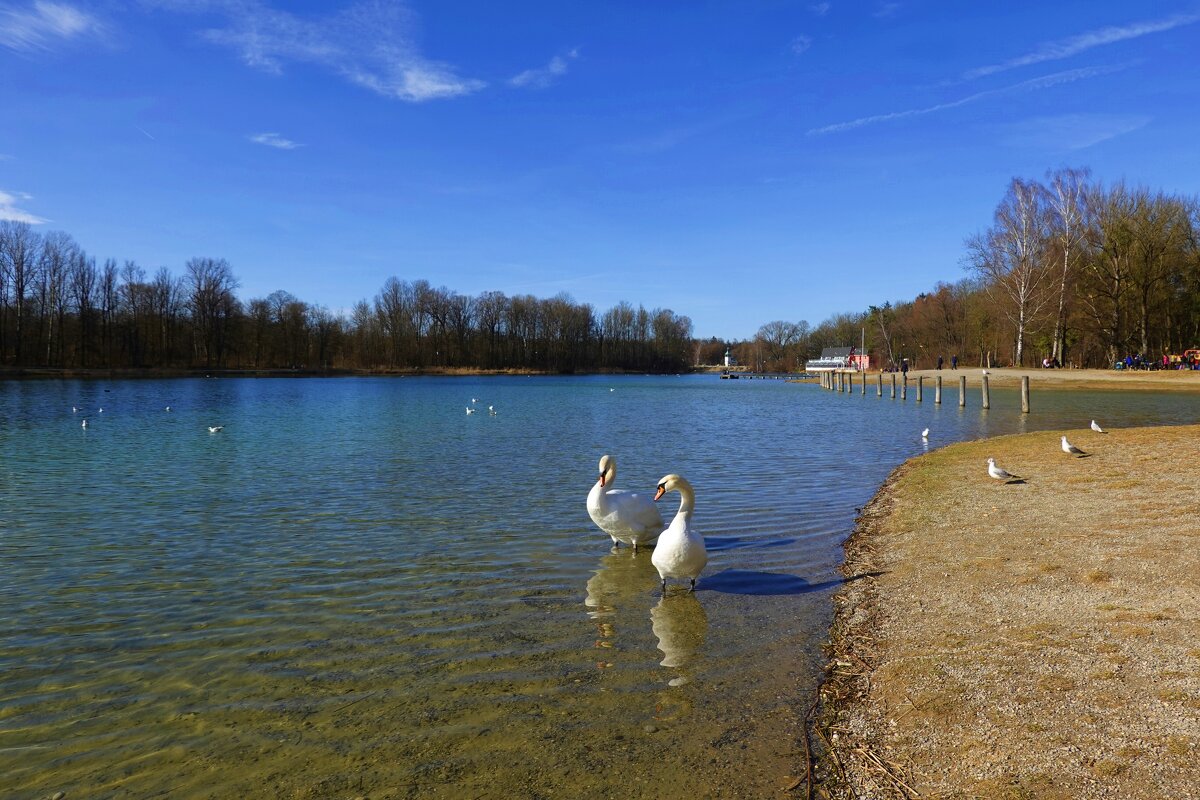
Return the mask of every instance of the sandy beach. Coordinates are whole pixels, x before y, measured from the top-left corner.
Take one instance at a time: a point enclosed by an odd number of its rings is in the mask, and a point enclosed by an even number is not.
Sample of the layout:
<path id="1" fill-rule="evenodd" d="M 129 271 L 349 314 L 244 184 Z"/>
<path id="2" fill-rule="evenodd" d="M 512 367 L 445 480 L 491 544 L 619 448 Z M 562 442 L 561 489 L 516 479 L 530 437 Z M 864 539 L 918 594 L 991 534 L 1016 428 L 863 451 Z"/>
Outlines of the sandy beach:
<path id="1" fill-rule="evenodd" d="M 1196 509 L 1200 478 L 1200 426 L 1129 429 L 1114 428 L 1103 434 L 1089 430 L 1049 431 L 951 445 L 911 460 L 896 470 L 863 512 L 846 548 L 845 586 L 837 597 L 828 671 L 816 733 L 820 797 L 1043 798 L 1200 798 L 1200 773 L 1194 764 L 1200 741 L 1200 524 Z M 995 370 L 996 383 L 1031 373 L 1035 381 L 1142 390 L 1200 388 L 1200 373 L 1126 373 L 1077 370 Z M 987 476 L 988 456 L 1025 480 L 1006 483 Z M 1070 456 L 1059 447 L 1063 433 L 1088 455 Z"/>

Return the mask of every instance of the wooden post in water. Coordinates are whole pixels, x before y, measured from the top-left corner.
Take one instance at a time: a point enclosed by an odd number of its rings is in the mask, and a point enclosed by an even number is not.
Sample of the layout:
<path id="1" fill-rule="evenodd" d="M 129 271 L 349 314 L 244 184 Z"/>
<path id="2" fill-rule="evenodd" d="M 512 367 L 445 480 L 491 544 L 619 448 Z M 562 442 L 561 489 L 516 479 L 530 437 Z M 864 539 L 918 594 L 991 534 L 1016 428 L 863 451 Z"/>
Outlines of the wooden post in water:
<path id="1" fill-rule="evenodd" d="M 847 375 L 847 386 L 849 394 L 853 394 L 854 388 L 853 377 L 854 379 L 854 373 L 850 371 Z"/>
<path id="2" fill-rule="evenodd" d="M 959 377 L 959 407 L 965 407 L 966 403 L 966 379 L 965 375 Z"/>
<path id="3" fill-rule="evenodd" d="M 901 399 L 906 401 L 907 397 L 907 384 L 908 386 L 907 374 L 904 374 L 903 377 L 901 389 Z"/>
<path id="4" fill-rule="evenodd" d="M 923 376 L 918 376 L 917 381 L 917 389 L 916 402 L 923 402 Z"/>
<path id="5" fill-rule="evenodd" d="M 878 397 L 882 398 L 883 394 L 883 386 L 882 371 L 878 375 Z"/>
<path id="6" fill-rule="evenodd" d="M 1022 376 L 1021 383 L 1021 397 L 1022 413 L 1030 413 L 1029 383 L 1030 381 L 1029 376 Z"/>
<path id="7" fill-rule="evenodd" d="M 936 376 L 935 397 L 935 404 L 941 405 L 942 401 L 942 392 L 943 384 L 942 375 Z"/>
<path id="8" fill-rule="evenodd" d="M 990 409 L 989 377 L 987 375 L 983 375 L 981 388 L 982 392 L 982 409 Z"/>
<path id="9" fill-rule="evenodd" d="M 891 374 L 891 390 L 890 395 L 891 399 L 896 399 L 896 390 L 897 386 L 896 375 L 893 371 Z"/>
<path id="10" fill-rule="evenodd" d="M 861 387 L 861 393 L 864 397 L 866 393 L 867 375 L 864 370 L 862 374 Z"/>

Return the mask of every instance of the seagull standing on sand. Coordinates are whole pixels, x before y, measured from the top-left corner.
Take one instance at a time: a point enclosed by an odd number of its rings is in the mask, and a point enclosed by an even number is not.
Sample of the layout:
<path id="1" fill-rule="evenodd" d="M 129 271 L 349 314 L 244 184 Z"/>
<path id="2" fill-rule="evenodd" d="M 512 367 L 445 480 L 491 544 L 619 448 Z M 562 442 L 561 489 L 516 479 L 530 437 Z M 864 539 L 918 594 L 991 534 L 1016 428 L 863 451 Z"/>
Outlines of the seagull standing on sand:
<path id="1" fill-rule="evenodd" d="M 1061 438 L 1061 446 L 1063 451 L 1068 454 L 1078 456 L 1087 455 L 1083 450 L 1070 443 L 1064 434 Z"/>
<path id="2" fill-rule="evenodd" d="M 996 464 L 994 458 L 990 457 L 987 459 L 988 469 L 988 474 L 993 478 L 999 480 L 1008 481 L 1023 480 L 1020 476 L 1010 473 Z"/>
<path id="3" fill-rule="evenodd" d="M 1093 419 L 1090 424 L 1091 430 L 1100 433 L 1106 433 L 1097 422 Z"/>

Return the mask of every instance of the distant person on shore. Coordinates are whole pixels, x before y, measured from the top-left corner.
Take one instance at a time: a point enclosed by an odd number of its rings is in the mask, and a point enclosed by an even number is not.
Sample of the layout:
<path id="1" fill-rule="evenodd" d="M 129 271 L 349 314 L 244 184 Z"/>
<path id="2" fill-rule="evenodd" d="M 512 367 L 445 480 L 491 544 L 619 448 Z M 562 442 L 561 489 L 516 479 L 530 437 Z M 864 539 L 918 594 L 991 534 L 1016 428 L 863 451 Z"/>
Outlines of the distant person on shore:
<path id="1" fill-rule="evenodd" d="M 958 357 L 957 354 L 953 354 L 951 360 L 951 370 L 957 370 Z"/>
<path id="2" fill-rule="evenodd" d="M 901 362 L 901 372 L 906 379 L 909 368 L 909 363 L 907 358 L 903 358 Z"/>
<path id="3" fill-rule="evenodd" d="M 941 370 L 943 366 L 943 358 L 940 354 L 937 359 L 937 370 Z"/>

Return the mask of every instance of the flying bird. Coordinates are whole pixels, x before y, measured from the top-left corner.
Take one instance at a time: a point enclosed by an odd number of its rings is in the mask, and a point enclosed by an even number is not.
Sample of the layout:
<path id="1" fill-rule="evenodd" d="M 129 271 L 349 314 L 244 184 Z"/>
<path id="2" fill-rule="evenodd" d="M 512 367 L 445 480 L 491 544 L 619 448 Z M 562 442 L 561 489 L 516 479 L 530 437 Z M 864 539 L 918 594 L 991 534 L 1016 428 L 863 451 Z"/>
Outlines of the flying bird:
<path id="1" fill-rule="evenodd" d="M 1064 434 L 1061 438 L 1061 446 L 1063 451 L 1068 454 L 1078 456 L 1088 455 L 1079 448 L 1069 442 Z"/>
<path id="2" fill-rule="evenodd" d="M 208 431 L 213 434 L 217 433 L 223 430 L 223 426 L 208 426 Z"/>
<path id="3" fill-rule="evenodd" d="M 987 459 L 988 469 L 988 474 L 994 479 L 1006 481 L 1019 481 L 1024 480 L 1020 476 L 1013 474 L 998 466 L 995 462 L 994 458 L 990 457 Z"/>
<path id="4" fill-rule="evenodd" d="M 1091 430 L 1092 430 L 1098 433 L 1106 433 L 1097 422 L 1093 419 L 1090 424 Z"/>

